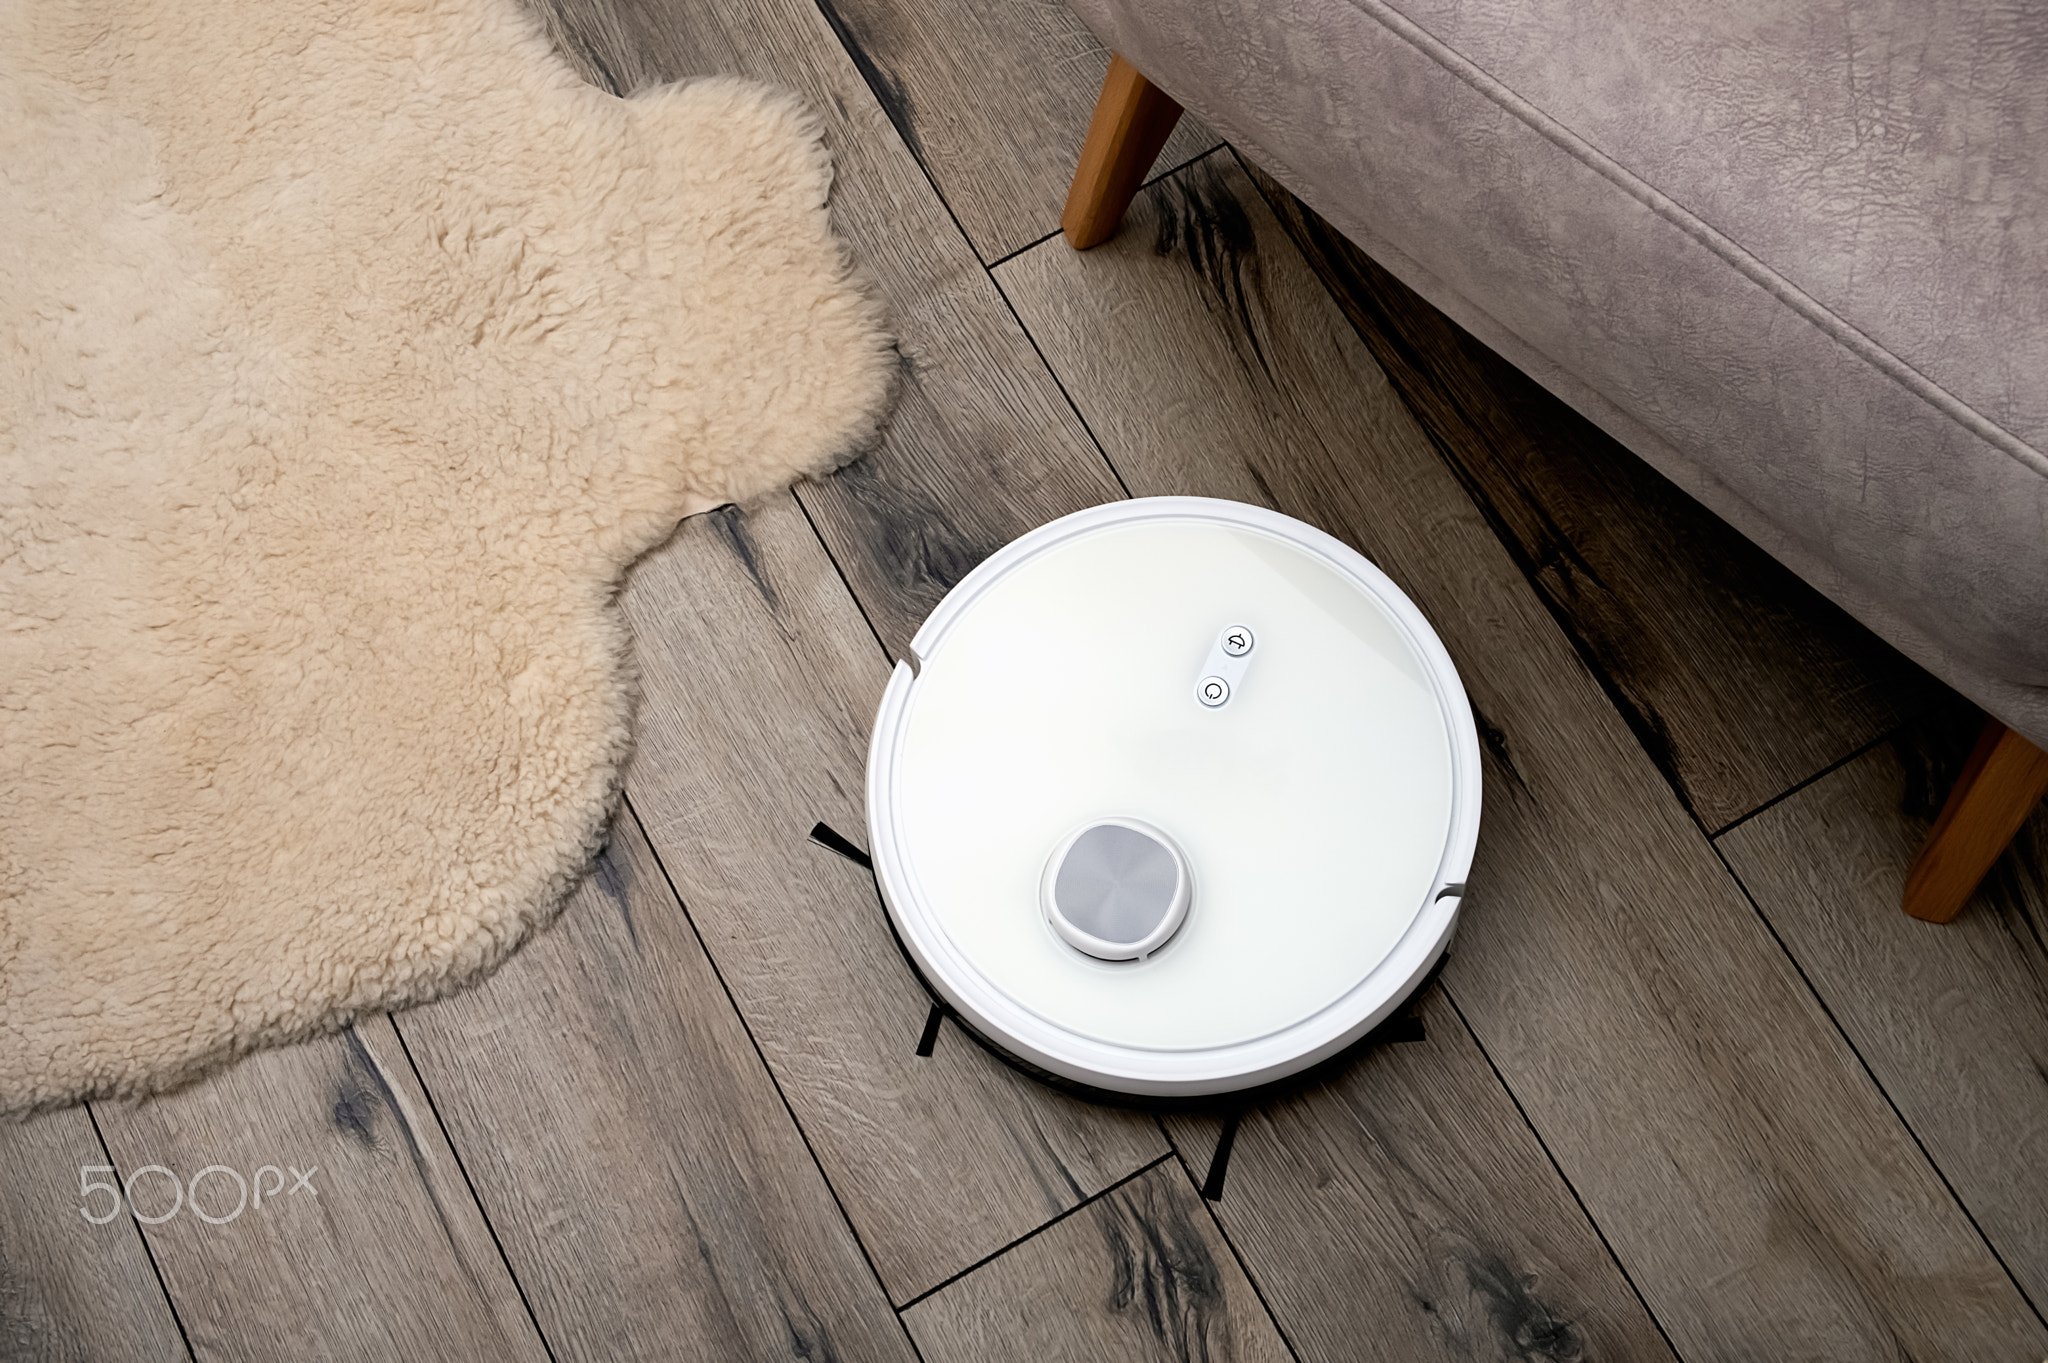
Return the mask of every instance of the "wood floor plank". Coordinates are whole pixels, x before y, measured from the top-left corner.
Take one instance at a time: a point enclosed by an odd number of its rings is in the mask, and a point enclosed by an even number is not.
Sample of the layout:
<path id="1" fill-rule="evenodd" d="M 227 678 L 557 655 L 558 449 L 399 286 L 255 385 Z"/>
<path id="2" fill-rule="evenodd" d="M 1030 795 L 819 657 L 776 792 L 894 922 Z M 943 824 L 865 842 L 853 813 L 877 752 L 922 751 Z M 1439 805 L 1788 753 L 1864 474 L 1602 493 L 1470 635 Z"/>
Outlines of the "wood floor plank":
<path id="1" fill-rule="evenodd" d="M 906 142 L 926 169 L 984 261 L 998 260 L 1056 231 L 1080 150 L 1107 68 L 1109 54 L 1062 0 L 819 0 L 826 13 Z M 1216 147 L 1221 141 L 1192 114 L 1183 117 L 1154 165 L 1161 174 Z"/>
<path id="2" fill-rule="evenodd" d="M 394 1018 L 557 1360 L 820 1358 L 910 1360 L 913 1350 L 630 811 L 616 821 L 610 845 L 554 926 L 479 988 Z"/>
<path id="3" fill-rule="evenodd" d="M 1081 256 L 1051 242 L 998 267 L 1001 283 L 1133 493 L 1199 493 L 1267 503 L 1320 525 L 1369 555 L 1416 599 L 1456 659 L 1482 726 L 1486 817 L 1459 938 L 1442 977 L 1449 993 L 1683 1357 L 2026 1358 L 2048 1351 L 2045 1331 L 1844 1041 L 1257 194 L 1235 163 L 1216 156 L 1140 195 L 1141 231 Z"/>
<path id="4" fill-rule="evenodd" d="M 1717 830 L 1880 737 L 1942 693 L 1930 677 L 1609 436 L 1438 312 L 1273 181 L 1252 170 L 1271 205 L 1413 412 L 1447 459 L 1667 778 L 1710 830 Z"/>
<path id="5" fill-rule="evenodd" d="M 1235 1134 L 1217 1215 L 1302 1360 L 1367 1360 L 1672 1359 L 1667 1343 L 1520 1115 L 1442 990 L 1431 985 L 1414 1008 L 1426 1040 L 1379 1046 L 1326 1082 L 1244 1114 Z M 1168 1132 L 1196 1175 L 1203 1176 L 1221 1133 L 1217 1117 L 1169 1117 Z"/>
<path id="6" fill-rule="evenodd" d="M 131 1185 L 132 1203 L 198 1363 L 231 1360 L 545 1360 L 546 1351 L 387 1018 L 380 1013 L 335 1036 L 256 1054 L 188 1089 L 140 1103 L 102 1103 L 95 1109 L 119 1178 Z M 171 1189 L 216 1165 L 190 1199 Z"/>
<path id="7" fill-rule="evenodd" d="M 887 649 L 900 658 L 925 615 L 968 570 L 1010 539 L 1056 516 L 1122 495 L 1121 489 L 923 172 L 813 0 L 545 0 L 550 30 L 590 77 L 621 88 L 719 70 L 771 81 L 800 92 L 822 115 L 837 169 L 832 201 L 833 224 L 888 300 L 902 355 L 900 400 L 880 446 L 829 480 L 798 491 Z"/>
<path id="8" fill-rule="evenodd" d="M 895 1302 L 906 1301 L 1158 1157 L 1167 1147 L 1152 1121 L 1072 1100 L 1024 1078 L 948 1027 L 930 1059 L 915 1056 L 929 1001 L 902 958 L 868 872 L 807 840 L 817 820 L 865 842 L 863 794 L 867 736 L 888 666 L 798 505 L 784 496 L 748 515 L 725 510 L 689 520 L 670 544 L 636 566 L 623 602 L 635 636 L 645 695 L 627 793 Z"/>
<path id="9" fill-rule="evenodd" d="M 1138 1360 L 1285 1363 L 1292 1355 L 1183 1172 L 1169 1160 L 905 1310 L 904 1317 L 927 1363 L 1037 1363 L 1041 1360 Z"/>
<path id="10" fill-rule="evenodd" d="M 0 1358 L 40 1363 L 157 1363 L 190 1358 L 136 1227 L 109 1192 L 83 1193 L 85 1182 L 107 1182 L 106 1156 L 84 1106 L 42 1114 L 23 1123 L 0 1123 L 0 1286 Z"/>
<path id="11" fill-rule="evenodd" d="M 1949 925 L 1912 920 L 1898 908 L 1899 887 L 1945 791 L 1971 746 L 1981 716 L 1955 704 L 1722 836 L 1718 846 L 2037 1309 L 2048 1308 L 2048 809 L 2037 811 L 1961 915 Z"/>

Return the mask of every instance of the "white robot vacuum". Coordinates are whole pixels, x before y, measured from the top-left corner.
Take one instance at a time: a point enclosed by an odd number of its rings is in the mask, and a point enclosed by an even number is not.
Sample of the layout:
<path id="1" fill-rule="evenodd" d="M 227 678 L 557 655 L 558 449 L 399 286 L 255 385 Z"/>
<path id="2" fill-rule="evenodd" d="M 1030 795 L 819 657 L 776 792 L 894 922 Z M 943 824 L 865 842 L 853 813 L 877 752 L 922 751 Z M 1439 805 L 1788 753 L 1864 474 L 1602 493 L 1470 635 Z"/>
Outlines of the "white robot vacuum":
<path id="1" fill-rule="evenodd" d="M 867 801 L 874 871 L 904 948 L 931 988 L 986 1042 L 1028 1066 L 1086 1088 L 1158 1098 L 1215 1094 L 1274 1082 L 1335 1054 L 1390 1016 L 1442 956 L 1454 928 L 1480 825 L 1481 759 L 1471 710 L 1450 658 L 1417 607 L 1364 557 L 1313 527 L 1261 507 L 1173 496 L 1089 508 L 1028 533 L 978 566 L 935 608 L 888 684 L 871 741 Z"/>

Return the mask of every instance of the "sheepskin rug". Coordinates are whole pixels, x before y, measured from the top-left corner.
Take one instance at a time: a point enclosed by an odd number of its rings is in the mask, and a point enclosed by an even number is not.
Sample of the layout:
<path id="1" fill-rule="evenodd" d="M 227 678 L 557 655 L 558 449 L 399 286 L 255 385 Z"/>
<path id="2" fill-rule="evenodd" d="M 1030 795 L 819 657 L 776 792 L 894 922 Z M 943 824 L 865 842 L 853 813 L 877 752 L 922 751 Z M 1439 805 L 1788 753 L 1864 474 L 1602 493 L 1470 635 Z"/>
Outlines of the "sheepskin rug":
<path id="1" fill-rule="evenodd" d="M 843 461 L 877 426 L 894 363 L 878 305 L 827 226 L 828 161 L 819 126 L 790 95 L 731 79 L 701 79 L 622 100 L 581 83 L 510 0 L 0 0 L 0 1110 L 17 1114 L 91 1096 L 156 1091 L 240 1053 L 441 993 L 488 970 L 551 915 L 601 839 L 630 742 L 630 643 L 613 603 L 624 569 L 692 511 L 750 499 Z"/>

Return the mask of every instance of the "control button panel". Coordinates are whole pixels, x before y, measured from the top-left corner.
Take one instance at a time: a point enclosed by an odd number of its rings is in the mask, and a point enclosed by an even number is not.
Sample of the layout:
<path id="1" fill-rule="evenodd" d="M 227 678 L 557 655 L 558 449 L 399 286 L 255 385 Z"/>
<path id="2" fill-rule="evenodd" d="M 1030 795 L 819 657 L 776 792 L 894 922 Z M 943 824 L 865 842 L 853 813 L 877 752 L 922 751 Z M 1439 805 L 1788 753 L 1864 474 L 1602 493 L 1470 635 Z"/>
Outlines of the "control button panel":
<path id="1" fill-rule="evenodd" d="M 1214 710 L 1227 706 L 1242 684 L 1256 643 L 1255 635 L 1249 626 L 1235 622 L 1221 629 L 1197 675 L 1194 686 L 1195 698 L 1203 707 Z"/>

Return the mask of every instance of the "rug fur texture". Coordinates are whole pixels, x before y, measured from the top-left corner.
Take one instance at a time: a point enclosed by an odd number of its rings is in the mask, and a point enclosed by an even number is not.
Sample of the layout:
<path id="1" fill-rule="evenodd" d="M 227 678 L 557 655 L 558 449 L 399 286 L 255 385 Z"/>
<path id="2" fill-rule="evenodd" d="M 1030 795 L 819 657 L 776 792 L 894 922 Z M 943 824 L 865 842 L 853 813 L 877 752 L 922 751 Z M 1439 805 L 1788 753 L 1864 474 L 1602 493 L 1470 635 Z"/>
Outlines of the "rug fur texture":
<path id="1" fill-rule="evenodd" d="M 601 839 L 631 737 L 629 640 L 613 601 L 625 568 L 692 511 L 750 499 L 844 461 L 876 428 L 895 364 L 878 305 L 827 226 L 829 163 L 818 124 L 791 96 L 735 79 L 701 79 L 622 100 L 580 82 L 510 0 L 0 0 L 0 1112 L 163 1089 L 239 1053 L 439 994 L 488 970 L 551 915 Z"/>

